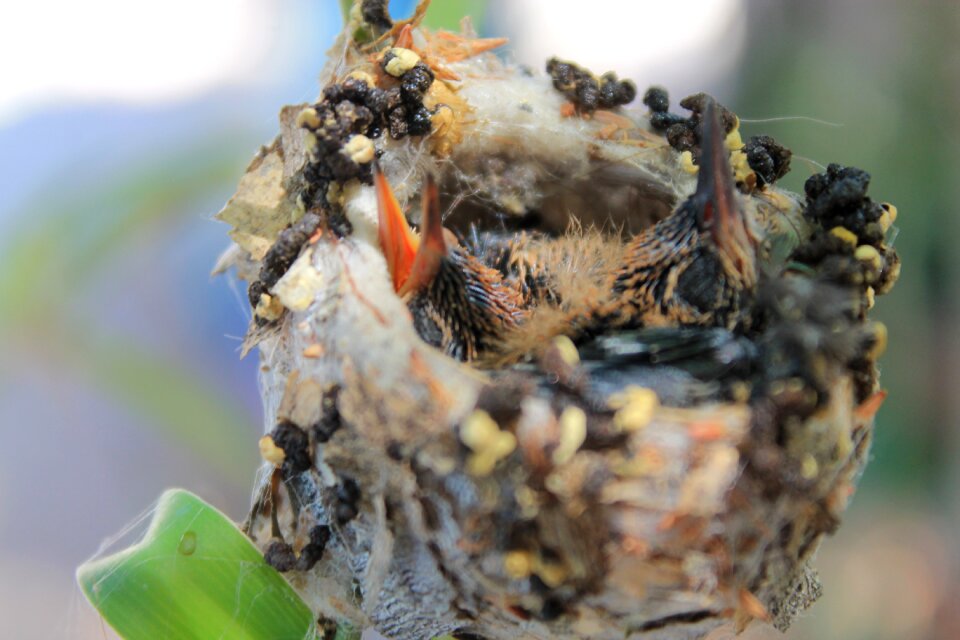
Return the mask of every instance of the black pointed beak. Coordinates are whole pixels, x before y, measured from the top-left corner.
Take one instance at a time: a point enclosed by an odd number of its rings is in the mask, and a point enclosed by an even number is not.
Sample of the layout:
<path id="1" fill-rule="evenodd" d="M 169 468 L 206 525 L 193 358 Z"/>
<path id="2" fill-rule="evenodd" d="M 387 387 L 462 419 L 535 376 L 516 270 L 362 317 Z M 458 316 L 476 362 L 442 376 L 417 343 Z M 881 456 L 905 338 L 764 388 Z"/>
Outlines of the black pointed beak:
<path id="1" fill-rule="evenodd" d="M 751 286 L 755 281 L 756 240 L 750 231 L 744 208 L 735 193 L 735 182 L 728 157 L 729 153 L 725 143 L 726 135 L 716 104 L 712 99 L 707 99 L 702 119 L 701 148 L 697 188 L 693 199 L 696 204 L 701 229 L 707 232 L 730 266 Z"/>

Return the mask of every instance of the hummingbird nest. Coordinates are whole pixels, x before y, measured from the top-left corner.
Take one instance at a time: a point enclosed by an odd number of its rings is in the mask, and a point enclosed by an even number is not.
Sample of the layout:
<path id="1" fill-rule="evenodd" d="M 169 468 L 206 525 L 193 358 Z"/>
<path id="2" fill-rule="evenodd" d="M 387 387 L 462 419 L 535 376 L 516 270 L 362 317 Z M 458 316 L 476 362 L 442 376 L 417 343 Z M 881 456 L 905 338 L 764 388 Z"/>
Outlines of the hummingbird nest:
<path id="1" fill-rule="evenodd" d="M 231 225 L 233 244 L 218 263 L 248 281 L 253 317 L 243 352 L 258 346 L 266 434 L 259 443 L 265 461 L 246 530 L 316 612 L 319 628 L 373 627 L 389 638 L 699 638 L 724 623 L 738 630 L 756 618 L 783 628 L 821 592 L 810 562 L 824 535 L 835 531 L 864 465 L 880 402 L 876 361 L 887 340 L 884 327 L 867 319 L 875 297 L 891 289 L 900 265 L 888 240 L 897 209 L 868 198 L 866 172 L 834 165 L 807 181 L 804 197 L 782 191 L 775 182 L 789 170 L 790 151 L 767 135 L 742 140 L 737 117 L 704 94 L 686 97 L 675 114 L 665 91 L 654 86 L 641 97 L 644 107 L 624 108 L 638 93 L 633 83 L 552 58 L 542 74 L 506 62 L 491 52 L 503 39 L 478 39 L 465 20 L 462 33 L 431 32 L 419 26 L 427 2 L 409 20 L 393 23 L 383 2 L 357 2 L 323 72 L 318 102 L 282 108 L 278 139 L 259 151 L 219 218 Z"/>

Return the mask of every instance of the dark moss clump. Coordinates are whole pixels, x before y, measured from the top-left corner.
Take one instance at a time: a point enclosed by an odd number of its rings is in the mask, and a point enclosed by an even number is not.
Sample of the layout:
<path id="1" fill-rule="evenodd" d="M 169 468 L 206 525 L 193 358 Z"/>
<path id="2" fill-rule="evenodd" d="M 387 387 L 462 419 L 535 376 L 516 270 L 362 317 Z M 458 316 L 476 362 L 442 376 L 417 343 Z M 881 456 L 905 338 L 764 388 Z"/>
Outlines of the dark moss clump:
<path id="1" fill-rule="evenodd" d="M 738 124 L 737 116 L 732 112 L 718 103 L 706 93 L 700 93 L 689 96 L 680 101 L 680 106 L 690 111 L 690 115 L 686 117 L 669 112 L 669 96 L 665 89 L 655 86 L 649 88 L 644 95 L 643 101 L 651 110 L 650 124 L 654 130 L 664 132 L 668 142 L 672 148 L 679 152 L 690 151 L 695 163 L 699 161 L 700 149 L 700 140 L 702 132 L 702 118 L 708 101 L 713 101 L 716 106 L 726 135 L 730 133 Z"/>
<path id="2" fill-rule="evenodd" d="M 309 571 L 321 559 L 331 536 L 331 530 L 329 526 L 325 525 L 314 525 L 309 532 L 309 541 L 302 549 L 296 565 L 297 570 L 302 571 Z"/>
<path id="3" fill-rule="evenodd" d="M 295 424 L 289 421 L 281 421 L 269 435 L 277 447 L 284 451 L 284 460 L 281 466 L 281 474 L 283 478 L 288 478 L 309 469 L 312 465 L 308 434 Z"/>
<path id="4" fill-rule="evenodd" d="M 387 89 L 370 86 L 364 79 L 349 78 L 342 82 L 329 85 L 324 89 L 321 101 L 301 114 L 298 122 L 313 135 L 308 138 L 308 162 L 304 170 L 304 188 L 302 193 L 304 205 L 308 210 L 315 205 L 327 209 L 326 194 L 331 183 L 343 184 L 355 178 L 365 184 L 372 184 L 372 154 L 348 153 L 353 136 L 363 135 L 371 141 L 387 130 L 395 140 L 409 135 L 420 136 L 430 133 L 432 125 L 431 113 L 423 104 L 423 98 L 435 79 L 432 71 L 424 63 L 419 63 L 398 78 L 400 85 Z M 388 53 L 381 62 L 385 66 L 392 54 Z"/>
<path id="5" fill-rule="evenodd" d="M 313 234 L 319 226 L 321 221 L 320 216 L 314 213 L 307 213 L 298 221 L 280 233 L 277 240 L 267 253 L 263 260 L 258 280 L 250 285 L 248 289 L 248 297 L 251 305 L 256 309 L 262 294 L 268 292 L 289 268 L 299 255 L 301 248 Z"/>
<path id="6" fill-rule="evenodd" d="M 657 86 L 651 86 L 645 93 L 642 100 L 643 104 L 650 108 L 653 113 L 666 113 L 669 109 L 669 95 L 665 88 Z"/>
<path id="7" fill-rule="evenodd" d="M 746 143 L 743 150 L 747 157 L 748 164 L 757 177 L 757 186 L 761 187 L 768 184 L 772 184 L 781 178 L 789 172 L 792 152 L 769 136 L 762 135 L 751 137 Z"/>
<path id="8" fill-rule="evenodd" d="M 350 78 L 343 82 L 330 85 L 324 89 L 321 102 L 301 113 L 299 123 L 313 135 L 307 138 L 308 161 L 304 171 L 304 188 L 302 194 L 304 205 L 308 210 L 314 206 L 326 207 L 326 193 L 331 182 L 342 184 L 352 179 L 357 179 L 366 184 L 372 184 L 372 173 L 371 162 L 358 162 L 343 149 L 355 135 L 364 135 L 371 139 L 380 135 L 383 126 L 386 102 L 386 92 L 376 87 L 371 87 L 362 79 Z"/>
<path id="9" fill-rule="evenodd" d="M 546 70 L 552 79 L 554 88 L 563 93 L 574 103 L 579 111 L 589 113 L 599 108 L 612 109 L 633 101 L 636 96 L 636 86 L 629 80 L 619 80 L 614 72 L 607 72 L 598 79 L 595 75 L 573 63 L 553 58 L 547 61 Z"/>
<path id="10" fill-rule="evenodd" d="M 895 250 L 885 243 L 886 230 L 890 223 L 889 218 L 890 205 L 876 203 L 866 194 L 870 180 L 869 174 L 861 169 L 831 164 L 826 171 L 808 178 L 805 187 L 807 200 L 804 215 L 817 226 L 810 238 L 796 249 L 790 259 L 815 269 L 819 278 L 830 282 L 857 287 L 864 291 L 870 286 L 877 295 L 889 292 L 899 275 L 900 259 Z"/>
<path id="11" fill-rule="evenodd" d="M 652 127 L 658 131 L 665 131 L 671 126 L 685 122 L 686 117 L 668 112 L 670 102 L 668 93 L 664 88 L 657 86 L 651 86 L 645 93 L 643 99 L 643 104 L 650 108 L 651 112 L 650 122 Z"/>
<path id="12" fill-rule="evenodd" d="M 714 101 L 724 129 L 724 134 L 729 134 L 738 124 L 737 116 L 733 112 L 716 102 L 712 97 L 705 93 L 699 93 L 687 97 L 680 101 L 680 106 L 690 111 L 691 115 L 683 121 L 670 125 L 666 130 L 666 135 L 669 145 L 679 152 L 690 151 L 695 162 L 699 161 L 703 114 L 708 101 Z"/>
<path id="13" fill-rule="evenodd" d="M 825 172 L 813 175 L 805 182 L 806 205 L 804 215 L 824 228 L 843 227 L 856 235 L 859 242 L 877 246 L 883 241 L 884 233 L 879 221 L 884 211 L 883 205 L 874 202 L 866 195 L 871 177 L 866 171 L 853 167 L 846 167 L 836 164 L 830 164 Z"/>
<path id="14" fill-rule="evenodd" d="M 398 78 L 400 85 L 387 91 L 384 111 L 386 126 L 392 138 L 400 139 L 406 136 L 422 136 L 428 134 L 432 127 L 432 114 L 423 103 L 424 97 L 435 79 L 434 74 L 426 64 L 419 62 Z M 381 66 L 385 69 L 395 55 L 389 50 L 381 60 Z"/>
<path id="15" fill-rule="evenodd" d="M 296 568 L 297 562 L 297 557 L 291 545 L 280 540 L 272 540 L 268 546 L 264 554 L 264 559 L 266 563 L 277 571 L 282 573 L 290 571 Z"/>
<path id="16" fill-rule="evenodd" d="M 316 525 L 309 530 L 309 541 L 303 548 L 298 557 L 291 545 L 281 540 L 272 540 L 264 553 L 265 562 L 279 572 L 287 572 L 293 570 L 308 571 L 321 559 L 331 535 L 331 531 L 328 525 Z"/>

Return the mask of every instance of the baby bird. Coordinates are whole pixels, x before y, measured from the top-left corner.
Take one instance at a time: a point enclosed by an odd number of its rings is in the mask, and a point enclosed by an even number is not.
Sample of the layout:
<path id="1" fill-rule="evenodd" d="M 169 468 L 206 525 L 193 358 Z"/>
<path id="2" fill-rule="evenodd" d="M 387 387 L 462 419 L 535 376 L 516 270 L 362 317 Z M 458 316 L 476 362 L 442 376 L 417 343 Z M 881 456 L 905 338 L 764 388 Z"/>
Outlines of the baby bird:
<path id="1" fill-rule="evenodd" d="M 503 333 L 517 326 L 526 315 L 521 294 L 517 288 L 505 282 L 498 271 L 485 265 L 459 245 L 455 237 L 442 226 L 438 188 L 432 176 L 428 176 L 422 197 L 423 214 L 419 239 L 411 230 L 385 176 L 377 167 L 374 177 L 378 203 L 379 239 L 396 291 L 406 302 L 412 314 L 415 328 L 423 340 L 459 360 L 472 361 L 487 350 L 495 347 Z"/>
<path id="2" fill-rule="evenodd" d="M 749 326 L 749 309 L 758 281 L 757 255 L 759 240 L 754 234 L 743 203 L 738 199 L 717 107 L 711 100 L 705 104 L 697 190 L 668 216 L 624 243 L 617 237 L 604 237 L 594 232 L 578 232 L 555 238 L 531 238 L 522 235 L 487 250 L 509 281 L 521 284 L 521 289 L 541 293 L 531 301 L 527 323 L 505 335 L 496 363 L 515 362 L 562 333 L 584 346 L 593 339 L 645 327 L 697 327 L 731 329 Z"/>
<path id="3" fill-rule="evenodd" d="M 591 324 L 628 328 L 645 326 L 680 325 L 716 326 L 731 329 L 740 324 L 746 304 L 757 283 L 757 238 L 753 233 L 742 205 L 734 194 L 734 183 L 724 139 L 725 135 L 714 102 L 709 101 L 704 114 L 697 190 L 669 216 L 636 236 L 626 247 L 621 268 L 615 273 L 612 286 L 613 299 Z"/>

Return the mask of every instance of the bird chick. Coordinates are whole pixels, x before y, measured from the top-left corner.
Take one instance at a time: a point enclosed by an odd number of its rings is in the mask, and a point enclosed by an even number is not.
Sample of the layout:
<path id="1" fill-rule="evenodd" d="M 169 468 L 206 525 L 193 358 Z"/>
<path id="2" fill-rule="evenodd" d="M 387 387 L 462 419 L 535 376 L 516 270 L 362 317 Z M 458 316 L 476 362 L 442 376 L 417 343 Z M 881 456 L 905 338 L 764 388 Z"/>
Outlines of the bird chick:
<path id="1" fill-rule="evenodd" d="M 519 289 L 504 281 L 498 271 L 485 265 L 459 245 L 455 237 L 442 226 L 438 187 L 432 176 L 428 176 L 422 197 L 423 211 L 420 237 L 416 236 L 409 226 L 388 182 L 378 167 L 374 177 L 378 203 L 379 239 L 396 291 L 405 301 L 412 314 L 416 331 L 424 341 L 443 350 L 447 354 L 460 360 L 471 361 L 495 345 L 502 334 L 520 323 L 526 314 Z"/>
<path id="2" fill-rule="evenodd" d="M 622 265 L 613 277 L 613 301 L 599 312 L 593 327 L 612 325 L 619 328 L 668 325 L 694 325 L 733 328 L 740 324 L 746 304 L 757 282 L 757 239 L 750 227 L 743 205 L 738 199 L 724 141 L 725 133 L 714 102 L 709 100 L 704 112 L 699 173 L 696 191 L 669 216 L 636 236 L 625 248 Z"/>
<path id="3" fill-rule="evenodd" d="M 595 337 L 643 327 L 682 326 L 718 327 L 728 329 L 749 325 L 749 308 L 758 280 L 757 250 L 759 244 L 743 204 L 738 198 L 724 140 L 725 132 L 715 102 L 707 98 L 702 123 L 699 175 L 696 191 L 665 219 L 639 233 L 624 245 L 619 239 L 592 232 L 574 231 L 558 238 L 517 239 L 504 250 L 487 252 L 496 257 L 495 264 L 507 265 L 507 279 L 541 292 L 540 300 L 531 302 L 528 320 L 518 329 L 508 332 L 502 341 L 497 365 L 519 360 L 561 333 L 582 344 Z"/>

